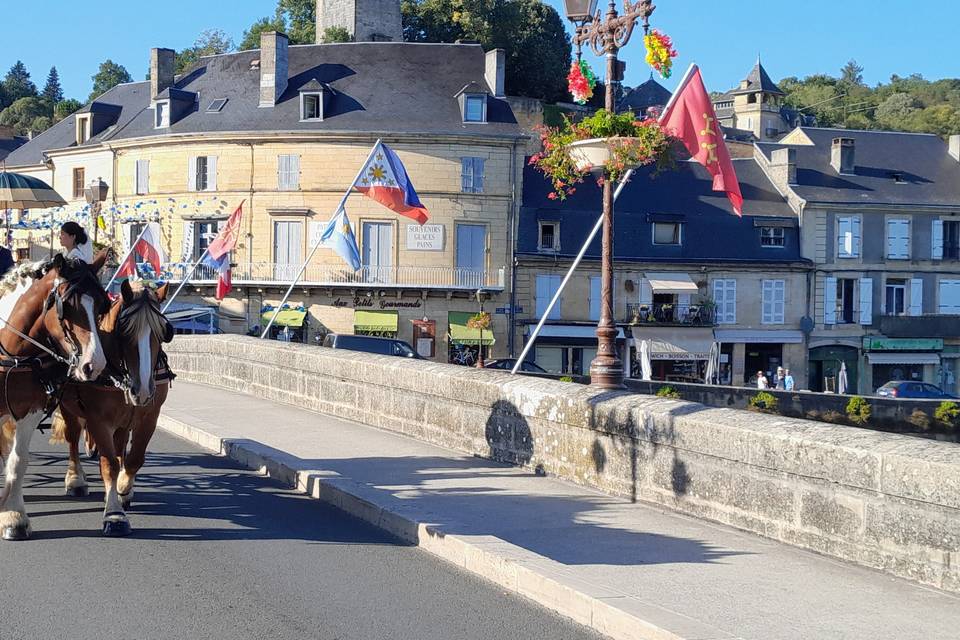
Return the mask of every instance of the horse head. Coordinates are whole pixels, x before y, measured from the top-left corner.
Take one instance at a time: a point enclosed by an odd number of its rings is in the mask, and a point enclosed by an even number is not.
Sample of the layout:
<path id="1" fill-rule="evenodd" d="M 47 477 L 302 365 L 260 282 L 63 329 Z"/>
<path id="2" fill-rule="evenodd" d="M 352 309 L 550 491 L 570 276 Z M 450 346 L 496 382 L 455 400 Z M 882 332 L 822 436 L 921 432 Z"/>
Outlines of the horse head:
<path id="1" fill-rule="evenodd" d="M 140 283 L 125 281 L 121 285 L 121 297 L 112 307 L 106 317 L 101 329 L 112 333 L 119 355 L 129 402 L 135 406 L 144 406 L 150 403 L 156 391 L 155 377 L 159 364 L 162 343 L 171 341 L 174 333 L 173 327 L 162 312 L 161 305 L 167 294 L 167 284 L 163 285 L 154 291 Z"/>
<path id="2" fill-rule="evenodd" d="M 78 260 L 69 260 L 58 254 L 46 267 L 40 279 L 47 291 L 42 310 L 42 325 L 51 340 L 71 362 L 70 373 L 77 380 L 86 382 L 98 379 L 106 366 L 106 357 L 97 327 L 97 319 L 108 309 L 109 301 L 97 275 L 108 255 L 104 252 L 90 265 Z"/>

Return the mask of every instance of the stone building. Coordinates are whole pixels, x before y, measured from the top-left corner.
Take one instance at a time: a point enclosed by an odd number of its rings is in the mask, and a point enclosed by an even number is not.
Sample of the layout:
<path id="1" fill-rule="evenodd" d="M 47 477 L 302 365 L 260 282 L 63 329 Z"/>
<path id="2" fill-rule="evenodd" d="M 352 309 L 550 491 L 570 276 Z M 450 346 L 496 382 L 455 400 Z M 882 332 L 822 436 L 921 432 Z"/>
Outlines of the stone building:
<path id="1" fill-rule="evenodd" d="M 803 329 L 811 264 L 801 257 L 797 216 L 753 158 L 733 160 L 745 199 L 743 219 L 734 215 L 724 194 L 713 192 L 711 176 L 696 162 L 680 162 L 678 168 L 651 179 L 650 170 L 638 171 L 615 204 L 614 281 L 614 318 L 620 329 L 617 345 L 634 378 L 639 376 L 638 348 L 641 340 L 650 340 L 654 379 L 701 382 L 712 343 L 721 342 L 721 380 L 726 384 L 745 384 L 760 370 L 773 373 L 779 365 L 789 367 L 797 380 L 805 379 L 806 349 Z M 517 248 L 515 344 L 523 344 L 550 301 L 601 212 L 601 190 L 589 179 L 563 202 L 548 199 L 549 185 L 533 168 L 526 169 Z M 600 315 L 600 238 L 595 238 L 536 342 L 533 360 L 550 372 L 585 376 L 596 351 L 595 327 Z"/>
<path id="2" fill-rule="evenodd" d="M 956 395 L 960 357 L 960 136 L 952 136 L 947 143 L 935 135 L 836 129 L 798 128 L 777 143 L 757 143 L 755 156 L 801 220 L 802 254 L 816 263 L 809 312 L 816 323 L 809 340 L 809 385 L 814 391 L 835 385 L 840 365 L 845 362 L 851 390 L 867 394 L 891 379 L 933 383 Z"/>
<path id="3" fill-rule="evenodd" d="M 153 49 L 150 81 L 119 85 L 9 155 L 7 165 L 42 178 L 71 200 L 67 209 L 83 213 L 83 186 L 98 176 L 110 185 L 104 234 L 123 250 L 149 219 L 160 222 L 175 284 L 236 207 L 244 202 L 243 235 L 232 257 L 234 292 L 219 305 L 213 300 L 215 273 L 201 268 L 178 302 L 188 307 L 177 318 L 216 311 L 221 331 L 244 332 L 262 324 L 262 309 L 276 305 L 378 138 L 397 151 L 431 217 L 423 227 L 354 192 L 345 204 L 358 238 L 364 266 L 354 274 L 333 251 L 322 248 L 308 265 L 284 315 L 284 335 L 310 341 L 331 331 L 397 335 L 434 360 L 464 359 L 477 350 L 478 334 L 464 325 L 478 310 L 477 291 L 490 312 L 507 303 L 525 138 L 503 96 L 503 51 L 484 52 L 479 45 L 382 42 L 289 46 L 283 33 L 264 33 L 260 49 L 208 57 L 174 78 L 172 49 Z M 493 328 L 482 337 L 490 355 L 506 355 L 510 336 L 506 316 L 495 315 Z M 44 230 L 20 241 L 37 243 Z"/>
<path id="4" fill-rule="evenodd" d="M 758 58 L 756 64 L 744 80 L 736 87 L 712 99 L 720 125 L 730 130 L 728 137 L 739 138 L 745 133 L 750 135 L 755 141 L 765 141 L 776 140 L 797 126 L 815 126 L 815 119 L 784 105 L 784 92 L 774 83 Z"/>

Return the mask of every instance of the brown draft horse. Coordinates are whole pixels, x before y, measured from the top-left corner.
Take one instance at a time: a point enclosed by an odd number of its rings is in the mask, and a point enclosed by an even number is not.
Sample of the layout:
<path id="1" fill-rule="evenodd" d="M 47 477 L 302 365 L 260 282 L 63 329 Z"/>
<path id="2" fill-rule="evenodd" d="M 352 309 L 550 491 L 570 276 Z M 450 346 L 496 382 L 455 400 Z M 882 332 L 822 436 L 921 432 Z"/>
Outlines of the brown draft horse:
<path id="1" fill-rule="evenodd" d="M 5 540 L 21 540 L 30 537 L 31 527 L 23 499 L 23 482 L 29 459 L 29 446 L 33 433 L 55 400 L 57 391 L 68 377 L 84 383 L 100 377 L 107 363 L 96 327 L 96 320 L 109 302 L 96 274 L 106 261 L 107 253 L 102 251 L 92 265 L 66 259 L 59 255 L 50 262 L 23 265 L 7 275 L 0 285 L 0 339 L 0 458 L 6 456 L 4 489 L 0 497 L 0 535 Z M 50 351 L 45 351 L 36 345 L 43 345 Z"/>
<path id="2" fill-rule="evenodd" d="M 143 465 L 147 446 L 155 430 L 160 411 L 168 393 L 169 379 L 161 353 L 161 343 L 171 341 L 174 330 L 161 311 L 160 304 L 166 296 L 167 286 L 163 285 L 155 292 L 146 287 L 124 281 L 121 286 L 121 296 L 101 322 L 100 329 L 108 364 L 106 373 L 111 379 L 105 384 L 67 384 L 60 400 L 60 419 L 55 421 L 54 438 L 62 437 L 69 443 L 70 453 L 65 485 L 67 495 L 86 495 L 88 490 L 79 455 L 79 440 L 84 429 L 91 435 L 100 455 L 100 468 L 105 487 L 105 502 L 102 533 L 111 537 L 128 535 L 132 531 L 125 510 L 130 504 L 136 474 Z"/>

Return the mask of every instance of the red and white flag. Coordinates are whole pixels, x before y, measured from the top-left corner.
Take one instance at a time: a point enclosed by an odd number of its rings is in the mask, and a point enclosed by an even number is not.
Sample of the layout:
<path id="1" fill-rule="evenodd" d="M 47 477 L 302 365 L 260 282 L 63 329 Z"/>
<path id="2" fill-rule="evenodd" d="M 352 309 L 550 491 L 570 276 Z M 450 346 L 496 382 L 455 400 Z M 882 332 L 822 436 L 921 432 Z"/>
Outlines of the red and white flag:
<path id="1" fill-rule="evenodd" d="M 225 255 L 231 252 L 237 244 L 240 233 L 240 224 L 242 216 L 242 208 L 245 201 L 242 201 L 235 211 L 232 213 L 225 226 L 219 233 L 217 237 L 210 243 L 207 250 L 210 257 L 218 261 Z"/>
<path id="2" fill-rule="evenodd" d="M 658 120 L 667 133 L 681 140 L 693 158 L 707 169 L 713 177 L 713 191 L 725 191 L 736 214 L 742 216 L 743 200 L 734 167 L 708 93 L 704 85 L 699 67 L 692 65 Z"/>
<path id="3" fill-rule="evenodd" d="M 155 274 L 160 274 L 162 265 L 168 261 L 161 244 L 161 234 L 160 225 L 155 222 L 149 222 L 146 226 L 129 253 L 126 259 L 117 271 L 117 277 L 132 277 L 137 273 L 136 266 L 136 255 L 140 256 L 142 262 L 148 262 L 153 269 Z"/>

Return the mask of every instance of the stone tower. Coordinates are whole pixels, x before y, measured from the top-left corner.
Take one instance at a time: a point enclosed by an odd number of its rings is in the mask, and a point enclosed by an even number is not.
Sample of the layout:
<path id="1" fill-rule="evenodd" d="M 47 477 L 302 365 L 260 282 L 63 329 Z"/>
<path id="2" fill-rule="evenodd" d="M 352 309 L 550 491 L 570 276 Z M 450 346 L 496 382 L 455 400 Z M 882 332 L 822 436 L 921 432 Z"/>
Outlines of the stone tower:
<path id="1" fill-rule="evenodd" d="M 372 41 L 403 41 L 400 4 L 400 0 L 316 0 L 316 31 L 317 43 L 321 43 L 324 31 L 331 27 L 342 27 L 351 33 L 357 42 Z"/>

